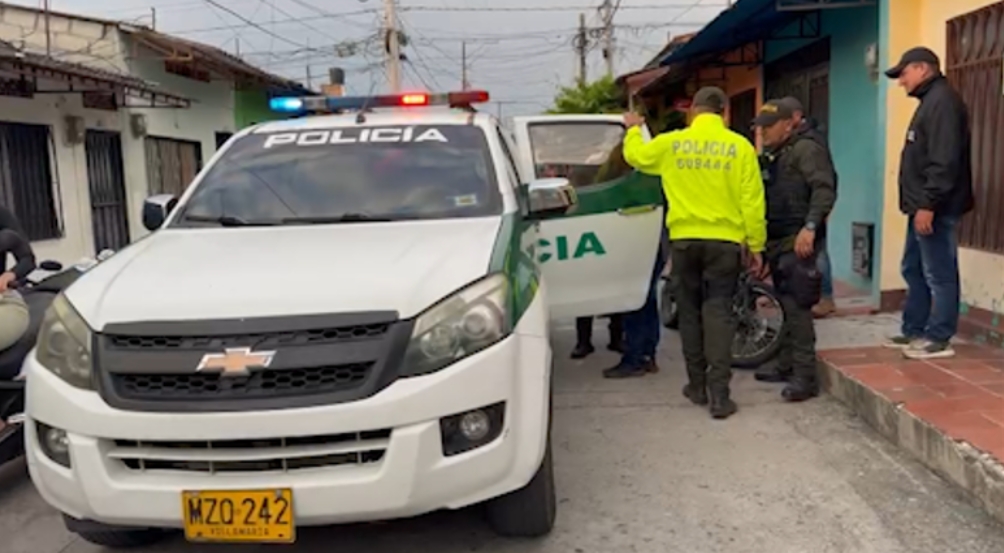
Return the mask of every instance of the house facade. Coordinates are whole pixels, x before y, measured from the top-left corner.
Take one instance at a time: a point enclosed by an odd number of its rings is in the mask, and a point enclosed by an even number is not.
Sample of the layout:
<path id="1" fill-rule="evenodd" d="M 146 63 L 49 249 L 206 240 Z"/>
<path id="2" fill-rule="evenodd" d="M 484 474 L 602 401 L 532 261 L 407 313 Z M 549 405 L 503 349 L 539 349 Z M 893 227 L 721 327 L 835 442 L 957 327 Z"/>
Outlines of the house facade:
<path id="1" fill-rule="evenodd" d="M 0 67 L 0 170 L 0 201 L 12 207 L 26 228 L 38 258 L 72 262 L 106 248 L 117 250 L 145 234 L 139 215 L 144 198 L 156 193 L 180 193 L 217 150 L 254 112 L 259 121 L 269 117 L 264 111 L 270 93 L 301 94 L 306 91 L 297 84 L 260 70 L 218 49 L 119 22 L 0 4 L 0 40 L 6 42 Z"/>

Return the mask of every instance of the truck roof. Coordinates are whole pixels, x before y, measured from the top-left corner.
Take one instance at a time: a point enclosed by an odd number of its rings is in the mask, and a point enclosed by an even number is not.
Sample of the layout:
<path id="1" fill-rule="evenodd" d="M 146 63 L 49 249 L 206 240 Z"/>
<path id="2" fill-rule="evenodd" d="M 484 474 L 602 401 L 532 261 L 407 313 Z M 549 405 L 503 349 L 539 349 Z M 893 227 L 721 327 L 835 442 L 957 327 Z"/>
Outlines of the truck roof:
<path id="1" fill-rule="evenodd" d="M 357 123 L 357 113 L 352 113 L 325 115 L 314 115 L 293 119 L 263 123 L 253 128 L 252 133 L 272 133 L 276 132 L 355 127 L 415 125 L 484 125 L 491 122 L 491 115 L 459 109 L 415 107 L 386 109 L 365 113 L 364 123 Z"/>

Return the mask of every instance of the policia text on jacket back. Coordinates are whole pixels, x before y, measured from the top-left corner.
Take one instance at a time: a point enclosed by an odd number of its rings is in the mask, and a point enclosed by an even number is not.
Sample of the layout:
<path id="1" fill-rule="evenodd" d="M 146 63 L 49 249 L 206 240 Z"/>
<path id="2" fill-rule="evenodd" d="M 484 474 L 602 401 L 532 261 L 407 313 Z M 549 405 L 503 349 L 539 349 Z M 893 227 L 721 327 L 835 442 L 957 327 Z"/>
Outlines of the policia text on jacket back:
<path id="1" fill-rule="evenodd" d="M 796 132 L 794 115 L 789 104 L 778 100 L 766 102 L 753 123 L 760 128 L 764 149 L 762 160 L 767 202 L 767 239 L 766 256 L 774 284 L 785 310 L 786 318 L 777 368 L 771 373 L 758 373 L 758 379 L 788 383 L 781 394 L 789 401 L 802 401 L 818 395 L 817 365 L 812 307 L 820 301 L 822 275 L 819 270 L 816 257 L 822 246 L 823 235 L 816 232 L 825 222 L 835 203 L 835 172 L 826 147 L 805 134 Z"/>
<path id="2" fill-rule="evenodd" d="M 624 140 L 624 155 L 628 163 L 643 173 L 660 175 L 669 207 L 667 218 L 672 249 L 672 273 L 680 314 L 680 331 L 689 380 L 683 394 L 697 405 L 708 405 L 710 392 L 711 413 L 716 418 L 726 418 L 736 412 L 737 407 L 730 397 L 731 353 L 735 324 L 732 314 L 732 300 L 742 265 L 742 251 L 745 246 L 751 252 L 755 270 L 759 270 L 765 241 L 764 192 L 755 150 L 746 138 L 728 129 L 721 117 L 728 98 L 720 89 L 709 87 L 699 90 L 693 99 L 692 122 L 688 128 L 659 135 L 646 143 L 640 132 L 641 116 L 627 113 L 624 120 L 629 127 Z"/>

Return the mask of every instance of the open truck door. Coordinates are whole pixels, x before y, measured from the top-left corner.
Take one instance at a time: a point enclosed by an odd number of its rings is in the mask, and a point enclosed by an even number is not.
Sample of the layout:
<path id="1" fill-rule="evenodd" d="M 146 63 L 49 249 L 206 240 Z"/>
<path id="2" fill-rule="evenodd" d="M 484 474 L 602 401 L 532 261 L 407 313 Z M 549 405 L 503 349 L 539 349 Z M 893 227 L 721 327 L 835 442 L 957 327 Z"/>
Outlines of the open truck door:
<path id="1" fill-rule="evenodd" d="M 562 177 L 570 180 L 577 192 L 578 205 L 567 214 L 541 222 L 539 241 L 535 249 L 548 290 L 551 317 L 557 319 L 631 311 L 642 307 L 647 294 L 664 224 L 663 195 L 659 178 L 634 171 L 623 159 L 622 146 L 625 130 L 621 116 L 610 115 L 548 115 L 512 118 L 523 179 Z"/>

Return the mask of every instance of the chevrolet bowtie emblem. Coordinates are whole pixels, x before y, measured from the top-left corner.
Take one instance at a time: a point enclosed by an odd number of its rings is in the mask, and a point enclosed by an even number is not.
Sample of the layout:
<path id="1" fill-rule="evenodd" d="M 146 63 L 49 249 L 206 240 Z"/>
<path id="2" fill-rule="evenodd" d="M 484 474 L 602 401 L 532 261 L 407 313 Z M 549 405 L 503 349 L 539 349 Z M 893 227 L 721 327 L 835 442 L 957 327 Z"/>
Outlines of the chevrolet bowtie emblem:
<path id="1" fill-rule="evenodd" d="M 250 348 L 227 348 L 224 353 L 205 354 L 197 368 L 197 372 L 217 372 L 225 376 L 245 376 L 249 374 L 251 368 L 267 368 L 274 359 L 276 351 L 262 351 L 252 352 Z"/>

